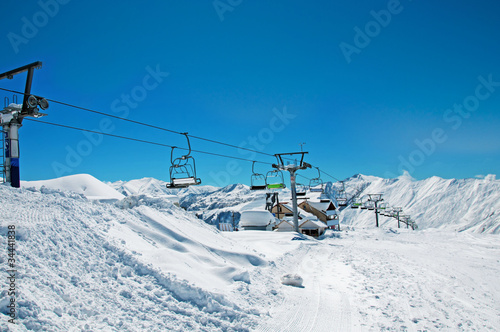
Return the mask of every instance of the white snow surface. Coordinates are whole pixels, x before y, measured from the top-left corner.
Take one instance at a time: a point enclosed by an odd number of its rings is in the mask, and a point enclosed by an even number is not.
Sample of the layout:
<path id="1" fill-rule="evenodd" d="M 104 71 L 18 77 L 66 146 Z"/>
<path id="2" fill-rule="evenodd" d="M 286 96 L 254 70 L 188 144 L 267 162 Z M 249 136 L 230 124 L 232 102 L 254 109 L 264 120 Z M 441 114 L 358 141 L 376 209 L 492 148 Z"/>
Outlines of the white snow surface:
<path id="1" fill-rule="evenodd" d="M 484 219 L 475 223 L 472 217 L 447 224 L 455 215 L 440 217 L 447 222 L 440 225 L 438 216 L 423 230 L 396 229 L 394 224 L 384 223 L 378 230 L 373 227 L 373 211 L 343 211 L 344 218 L 355 218 L 347 214 L 359 214 L 360 222 L 352 219 L 342 232 L 329 231 L 319 240 L 294 233 L 254 231 L 223 233 L 194 216 L 194 212 L 234 208 L 239 211 L 253 209 L 263 204 L 262 193 L 248 192 L 246 186 L 236 185 L 220 189 L 186 193 L 184 203 L 197 207 L 188 212 L 174 205 L 160 193 L 137 191 L 120 201 L 96 200 L 91 197 L 110 197 L 106 187 L 91 194 L 82 188 L 81 177 L 75 177 L 75 183 L 67 179 L 63 189 L 52 189 L 43 182 L 40 186 L 26 185 L 20 190 L 0 184 L 0 246 L 6 249 L 8 225 L 16 225 L 16 325 L 8 323 L 7 306 L 10 300 L 5 282 L 0 291 L 0 331 L 365 331 L 497 331 L 500 324 L 500 243 L 496 232 L 495 219 L 488 219 L 493 225 L 481 234 L 478 227 L 484 227 Z M 460 209 L 462 200 L 481 217 L 481 207 L 471 207 L 471 202 L 481 203 L 483 209 L 494 209 L 498 203 L 498 179 L 443 180 L 383 179 L 359 176 L 348 181 L 369 181 L 368 190 L 382 190 L 388 199 L 408 204 L 417 217 L 418 204 L 439 212 L 452 211 L 442 208 L 438 199 L 457 200 L 455 208 Z M 292 287 L 280 284 L 282 275 L 298 275 L 303 279 L 302 287 Z M 7 254 L 0 256 L 0 278 L 7 281 Z M 430 193 L 433 199 L 426 199 L 424 192 Z M 398 185 L 405 189 L 396 194 Z M 89 183 L 95 183 L 91 177 L 86 177 Z M 423 205 L 415 196 L 427 202 Z"/>
<path id="2" fill-rule="evenodd" d="M 79 174 L 75 175 L 71 175 L 55 179 L 36 181 L 22 181 L 22 187 L 33 187 L 39 190 L 42 186 L 47 188 L 73 192 L 80 194 L 82 194 L 89 199 L 123 199 L 125 196 L 121 194 L 111 187 L 88 174 Z"/>

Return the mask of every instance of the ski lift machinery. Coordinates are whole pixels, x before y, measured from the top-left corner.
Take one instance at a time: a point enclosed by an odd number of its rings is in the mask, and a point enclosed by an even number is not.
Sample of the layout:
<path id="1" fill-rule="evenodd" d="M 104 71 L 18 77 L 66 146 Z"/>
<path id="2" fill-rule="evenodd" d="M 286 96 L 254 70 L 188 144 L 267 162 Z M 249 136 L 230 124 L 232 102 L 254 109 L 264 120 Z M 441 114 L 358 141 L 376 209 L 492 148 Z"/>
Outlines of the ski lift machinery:
<path id="1" fill-rule="evenodd" d="M 258 173 L 255 172 L 254 167 L 256 161 L 253 161 L 252 168 L 251 182 L 251 186 L 250 189 L 253 190 L 265 190 L 267 187 L 266 177 L 262 174 Z"/>
<path id="2" fill-rule="evenodd" d="M 172 147 L 171 154 L 171 165 L 169 169 L 170 181 L 166 186 L 168 188 L 184 188 L 188 187 L 192 185 L 197 185 L 201 184 L 201 179 L 196 177 L 196 170 L 195 159 L 191 155 L 191 147 L 188 135 L 188 133 L 182 133 L 186 137 L 188 144 L 188 153 L 180 157 L 174 158 L 174 151 L 176 147 Z"/>

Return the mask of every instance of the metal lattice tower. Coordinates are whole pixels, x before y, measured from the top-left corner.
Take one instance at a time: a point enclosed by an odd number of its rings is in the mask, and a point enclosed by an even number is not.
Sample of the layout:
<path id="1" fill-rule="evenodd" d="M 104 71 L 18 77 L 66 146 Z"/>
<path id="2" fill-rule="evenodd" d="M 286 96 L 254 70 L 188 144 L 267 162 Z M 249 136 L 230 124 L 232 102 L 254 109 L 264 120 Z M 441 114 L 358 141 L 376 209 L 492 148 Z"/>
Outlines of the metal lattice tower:
<path id="1" fill-rule="evenodd" d="M 404 210 L 400 207 L 395 207 L 394 206 L 393 211 L 396 215 L 397 220 L 398 224 L 398 228 L 400 228 L 400 213 Z"/>
<path id="2" fill-rule="evenodd" d="M 311 165 L 303 161 L 304 157 L 308 152 L 297 152 L 293 153 L 289 153 L 275 154 L 279 164 L 273 164 L 272 167 L 281 170 L 289 171 L 290 175 L 291 189 L 293 206 L 294 230 L 299 233 L 298 218 L 298 208 L 296 190 L 296 183 L 295 174 L 297 170 L 301 170 L 311 168 Z M 290 163 L 285 165 L 283 161 L 283 155 L 301 155 L 300 162 Z"/>
<path id="3" fill-rule="evenodd" d="M 376 221 L 376 227 L 379 227 L 378 210 L 378 202 L 379 202 L 383 201 L 382 196 L 382 194 L 368 194 L 369 198 L 368 200 L 369 202 L 373 202 L 374 206 Z"/>

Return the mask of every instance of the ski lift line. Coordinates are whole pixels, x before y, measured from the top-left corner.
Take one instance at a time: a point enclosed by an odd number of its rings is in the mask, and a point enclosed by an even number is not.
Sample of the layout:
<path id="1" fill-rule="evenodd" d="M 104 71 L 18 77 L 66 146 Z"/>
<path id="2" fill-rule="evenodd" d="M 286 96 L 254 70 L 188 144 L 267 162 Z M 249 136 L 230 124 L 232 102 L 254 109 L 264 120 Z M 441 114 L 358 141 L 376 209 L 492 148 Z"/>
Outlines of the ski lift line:
<path id="1" fill-rule="evenodd" d="M 311 179 L 307 177 L 300 174 L 296 174 L 296 175 L 308 180 L 312 180 Z"/>
<path id="2" fill-rule="evenodd" d="M 344 181 L 340 180 L 337 178 L 333 176 L 318 168 L 320 172 L 326 175 L 339 182 L 343 182 Z M 347 187 L 351 187 L 349 188 L 355 189 L 355 188 L 348 184 L 345 184 L 345 181 L 344 184 Z"/>
<path id="3" fill-rule="evenodd" d="M 176 134 L 183 135 L 187 133 L 184 133 L 169 129 L 138 121 L 129 119 L 111 114 L 99 111 L 94 110 L 89 108 L 78 106 L 48 98 L 44 98 L 48 101 L 69 107 L 93 113 L 113 118 L 156 129 L 165 131 Z M 230 147 L 248 151 L 268 156 L 274 157 L 274 155 L 267 153 L 234 145 L 232 144 L 221 142 L 219 141 L 188 134 L 188 136 L 195 139 L 202 140 L 213 143 Z M 24 95 L 25 93 L 9 89 L 0 88 L 0 90 Z"/>
<path id="4" fill-rule="evenodd" d="M 49 98 L 44 98 L 48 101 L 69 107 L 97 114 L 140 125 L 176 134 L 182 135 L 186 135 L 192 138 L 209 142 L 230 147 L 252 152 L 271 157 L 275 157 L 275 155 L 268 153 L 238 146 L 235 145 L 214 140 L 173 130 L 138 121 L 122 117 L 88 108 L 75 105 Z M 0 90 L 18 94 L 25 95 L 25 93 L 18 91 L 4 88 L 0 87 Z M 247 161 L 254 161 L 252 160 L 236 157 L 225 156 L 225 155 L 214 154 L 212 155 Z M 325 172 L 321 170 L 319 171 L 321 172 L 337 181 L 341 181 L 340 180 Z M 272 163 L 268 163 L 260 161 L 256 161 L 260 163 L 272 165 Z M 206 152 L 191 150 L 195 152 L 206 153 Z M 288 160 L 293 160 L 290 158 L 282 158 Z M 181 149 L 187 150 L 189 149 L 183 148 L 178 148 Z M 299 175 L 309 180 L 309 179 L 301 175 Z M 107 134 L 101 133 L 105 135 Z"/>
<path id="5" fill-rule="evenodd" d="M 161 143 L 155 142 L 139 139 L 123 136 L 85 129 L 66 125 L 58 124 L 40 120 L 28 118 L 25 118 L 24 120 L 36 122 L 65 128 L 70 129 L 93 133 L 118 138 L 149 144 L 165 147 L 171 148 L 175 148 L 188 151 L 188 148 L 183 148 Z M 243 158 L 226 155 L 210 152 L 198 150 L 190 150 L 194 152 L 210 155 L 232 159 L 235 159 L 248 162 L 255 162 L 264 164 L 268 165 L 272 165 L 272 163 L 265 162 L 256 160 L 252 160 Z"/>

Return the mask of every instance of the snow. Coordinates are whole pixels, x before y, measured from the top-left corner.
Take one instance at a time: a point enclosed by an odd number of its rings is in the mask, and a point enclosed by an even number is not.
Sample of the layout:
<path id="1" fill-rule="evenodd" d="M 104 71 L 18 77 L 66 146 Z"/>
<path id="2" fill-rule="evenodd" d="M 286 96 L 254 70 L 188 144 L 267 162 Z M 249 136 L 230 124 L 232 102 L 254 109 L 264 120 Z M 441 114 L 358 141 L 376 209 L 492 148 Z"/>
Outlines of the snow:
<path id="1" fill-rule="evenodd" d="M 40 181 L 22 181 L 22 187 L 33 187 L 39 190 L 42 186 L 47 188 L 74 192 L 80 194 L 82 194 L 89 199 L 107 199 L 116 200 L 123 199 L 124 195 L 121 194 L 114 189 L 88 174 L 80 174 L 76 175 L 71 175 L 55 179 Z"/>
<path id="2" fill-rule="evenodd" d="M 302 277 L 298 276 L 300 275 L 292 274 L 286 274 L 281 277 L 281 283 L 284 285 L 286 285 L 298 287 L 302 287 L 303 281 Z"/>
<path id="3" fill-rule="evenodd" d="M 107 185 L 90 176 L 80 175 L 45 181 L 24 183 L 22 190 L 0 185 L 0 246 L 6 249 L 8 225 L 16 225 L 17 325 L 7 324 L 7 304 L 10 300 L 4 284 L 0 289 L 0 330 L 24 331 L 37 330 L 61 331 L 82 330 L 126 331 L 411 331 L 496 331 L 500 325 L 500 246 L 498 228 L 499 181 L 490 175 L 482 179 L 448 180 L 433 178 L 417 181 L 406 176 L 395 179 L 355 176 L 346 182 L 346 192 L 361 184 L 368 184 L 363 193 L 382 192 L 387 201 L 401 205 L 413 215 L 421 227 L 418 231 L 396 228 L 393 221 L 383 221 L 380 229 L 373 228 L 373 211 L 342 210 L 343 232 L 329 230 L 318 239 L 292 232 L 267 232 L 263 231 L 221 232 L 194 215 L 200 213 L 219 217 L 224 211 L 237 213 L 265 206 L 264 194 L 252 192 L 244 185 L 234 185 L 223 188 L 202 188 L 167 192 L 153 179 Z M 302 287 L 283 286 L 281 276 L 300 276 Z M 0 256 L 0 278 L 7 279 L 7 255 Z M 175 194 L 186 210 L 175 205 L 166 196 Z M 113 189 L 128 190 L 122 199 Z"/>
<path id="4" fill-rule="evenodd" d="M 240 223 L 240 227 L 253 226 L 267 226 L 274 221 L 274 217 L 269 211 L 265 210 L 248 210 L 241 213 Z"/>
<path id="5" fill-rule="evenodd" d="M 471 178 L 467 179 L 443 179 L 435 176 L 427 179 L 417 181 L 407 173 L 395 179 L 385 179 L 372 176 L 358 175 L 350 178 L 345 182 L 347 197 L 363 185 L 368 185 L 361 193 L 362 197 L 370 193 L 382 193 L 384 201 L 392 207 L 403 207 L 403 214 L 409 214 L 421 229 L 435 228 L 452 231 L 465 231 L 470 232 L 500 234 L 500 180 L 496 179 L 494 175 L 489 175 L 482 179 Z M 341 223 L 357 227 L 372 227 L 375 223 L 374 211 L 345 208 L 340 215 Z M 381 225 L 394 227 L 398 224 L 395 219 L 381 216 L 379 220 Z M 331 195 L 335 193 L 330 189 Z"/>

